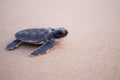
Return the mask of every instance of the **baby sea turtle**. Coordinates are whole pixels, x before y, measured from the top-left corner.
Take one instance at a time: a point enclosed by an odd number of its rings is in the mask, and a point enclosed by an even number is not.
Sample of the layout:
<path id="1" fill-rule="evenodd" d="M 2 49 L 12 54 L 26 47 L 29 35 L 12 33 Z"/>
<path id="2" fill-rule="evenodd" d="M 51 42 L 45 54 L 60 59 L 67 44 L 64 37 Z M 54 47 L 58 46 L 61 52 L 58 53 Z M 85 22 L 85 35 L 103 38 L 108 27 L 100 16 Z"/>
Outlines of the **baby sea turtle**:
<path id="1" fill-rule="evenodd" d="M 40 44 L 40 47 L 36 49 L 36 50 L 31 53 L 31 55 L 36 56 L 40 54 L 42 54 L 46 53 L 46 51 L 52 48 L 53 48 L 55 42 L 60 41 L 58 40 L 64 37 L 68 34 L 68 31 L 64 28 L 61 27 L 56 29 L 52 28 L 39 28 L 31 29 L 27 29 L 20 31 L 15 34 L 16 39 L 14 41 L 7 45 L 6 49 L 8 50 L 12 50 L 19 46 L 21 44 L 25 42 L 25 43 Z"/>

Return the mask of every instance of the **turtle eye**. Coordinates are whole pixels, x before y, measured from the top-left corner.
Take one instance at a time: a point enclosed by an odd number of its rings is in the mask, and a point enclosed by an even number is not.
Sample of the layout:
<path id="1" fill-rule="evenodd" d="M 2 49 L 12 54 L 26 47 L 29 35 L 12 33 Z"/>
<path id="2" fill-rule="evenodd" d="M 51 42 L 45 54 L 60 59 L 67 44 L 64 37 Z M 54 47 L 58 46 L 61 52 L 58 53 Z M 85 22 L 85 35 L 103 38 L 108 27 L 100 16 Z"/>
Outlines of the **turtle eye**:
<path id="1" fill-rule="evenodd" d="M 54 32 L 54 37 L 57 38 L 61 38 L 66 36 L 68 32 L 66 31 L 68 30 L 63 29 L 59 29 Z"/>
<path id="2" fill-rule="evenodd" d="M 63 32 L 61 31 L 57 32 L 61 35 L 63 35 Z"/>
<path id="3" fill-rule="evenodd" d="M 55 38 L 59 38 L 63 37 L 64 33 L 61 31 L 57 31 L 54 35 Z"/>

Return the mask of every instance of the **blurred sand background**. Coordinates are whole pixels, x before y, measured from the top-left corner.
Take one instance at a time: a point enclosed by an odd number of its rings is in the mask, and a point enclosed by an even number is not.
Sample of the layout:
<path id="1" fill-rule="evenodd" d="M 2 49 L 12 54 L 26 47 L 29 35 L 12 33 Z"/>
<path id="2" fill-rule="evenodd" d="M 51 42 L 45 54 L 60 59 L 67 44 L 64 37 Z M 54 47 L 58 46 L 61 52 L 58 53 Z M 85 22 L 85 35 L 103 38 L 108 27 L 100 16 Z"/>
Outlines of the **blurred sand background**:
<path id="1" fill-rule="evenodd" d="M 120 80 L 120 0 L 0 0 L 0 80 Z M 62 26 L 69 30 L 69 34 L 61 43 L 57 44 L 55 48 L 45 55 L 36 57 L 29 57 L 29 55 L 33 50 L 37 48 L 37 46 L 29 45 L 25 44 L 20 46 L 19 48 L 12 51 L 6 51 L 5 49 L 6 45 L 14 39 L 14 35 L 17 31 L 28 28 L 32 28 L 51 27 L 56 28 Z"/>

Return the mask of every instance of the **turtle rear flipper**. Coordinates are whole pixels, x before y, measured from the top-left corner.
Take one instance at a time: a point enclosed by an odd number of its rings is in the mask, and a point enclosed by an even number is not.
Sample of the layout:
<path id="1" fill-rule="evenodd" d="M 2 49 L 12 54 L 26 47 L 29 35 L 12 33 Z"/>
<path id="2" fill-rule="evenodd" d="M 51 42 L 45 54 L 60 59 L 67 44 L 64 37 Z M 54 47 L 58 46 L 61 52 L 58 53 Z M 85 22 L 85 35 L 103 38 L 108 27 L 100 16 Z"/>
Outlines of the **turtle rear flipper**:
<path id="1" fill-rule="evenodd" d="M 11 42 L 11 43 L 7 45 L 6 49 L 9 50 L 15 49 L 17 47 L 22 43 L 20 40 L 17 39 Z"/>
<path id="2" fill-rule="evenodd" d="M 30 56 L 38 56 L 40 53 L 41 55 L 46 53 L 47 51 L 48 50 L 54 47 L 54 41 L 52 40 L 45 42 L 43 45 L 34 51 L 32 52 Z"/>

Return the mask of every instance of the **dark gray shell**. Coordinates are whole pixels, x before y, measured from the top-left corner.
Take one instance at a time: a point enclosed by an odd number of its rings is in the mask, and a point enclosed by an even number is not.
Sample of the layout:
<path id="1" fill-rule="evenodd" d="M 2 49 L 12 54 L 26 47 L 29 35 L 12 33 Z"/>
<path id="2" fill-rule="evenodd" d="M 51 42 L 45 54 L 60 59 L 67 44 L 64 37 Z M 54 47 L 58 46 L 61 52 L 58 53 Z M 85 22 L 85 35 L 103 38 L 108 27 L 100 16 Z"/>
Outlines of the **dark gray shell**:
<path id="1" fill-rule="evenodd" d="M 43 29 L 27 29 L 20 31 L 15 34 L 15 37 L 20 40 L 26 42 L 37 42 L 44 41 L 47 37 L 49 33 L 49 30 L 47 29 L 41 28 Z"/>

